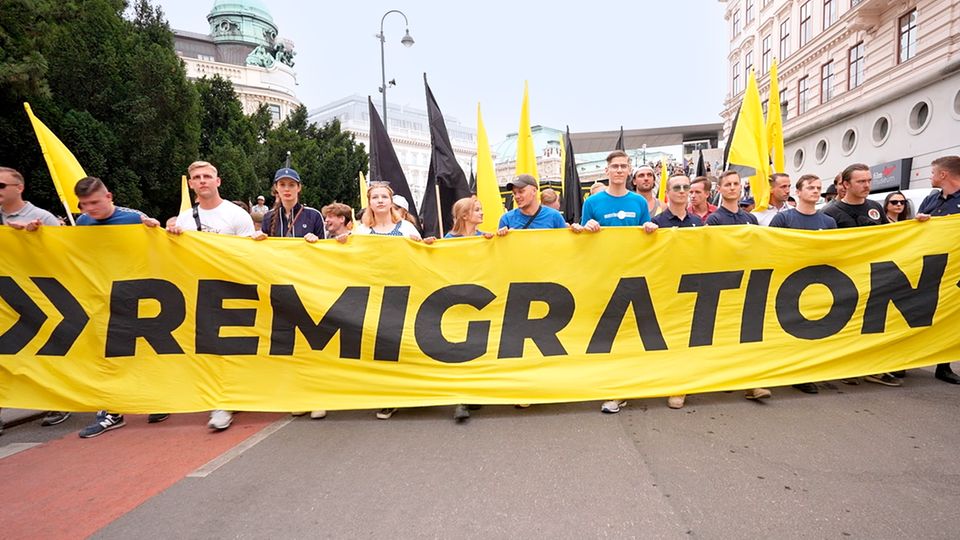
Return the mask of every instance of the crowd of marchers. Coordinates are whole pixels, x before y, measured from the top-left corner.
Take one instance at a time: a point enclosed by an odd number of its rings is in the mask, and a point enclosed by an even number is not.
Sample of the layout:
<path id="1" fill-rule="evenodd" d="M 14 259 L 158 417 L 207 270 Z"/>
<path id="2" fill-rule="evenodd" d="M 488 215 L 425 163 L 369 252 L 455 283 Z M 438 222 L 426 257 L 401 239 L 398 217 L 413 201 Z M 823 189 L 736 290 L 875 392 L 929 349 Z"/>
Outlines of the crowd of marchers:
<path id="1" fill-rule="evenodd" d="M 872 177 L 869 166 L 855 162 L 839 172 L 824 192 L 822 179 L 807 173 L 795 179 L 779 172 L 769 176 L 769 199 L 764 210 L 752 211 L 756 201 L 743 196 L 743 182 L 737 171 L 724 171 L 717 176 L 690 177 L 679 170 L 658 182 L 654 168 L 644 165 L 634 169 L 626 152 L 616 150 L 606 157 L 607 184 L 595 184 L 582 206 L 580 222 L 569 223 L 560 211 L 560 198 L 552 188 L 541 191 L 534 176 L 521 174 L 507 184 L 515 207 L 501 215 L 496 231 L 481 231 L 485 211 L 475 196 L 462 199 L 453 204 L 451 230 L 442 238 L 424 237 L 404 198 L 394 194 L 388 182 L 372 182 L 366 192 L 366 206 L 355 223 L 353 211 L 348 205 L 334 201 L 318 210 L 300 202 L 302 180 L 296 170 L 284 167 L 275 173 L 272 191 L 274 202 L 270 208 L 262 196 L 253 207 L 222 199 L 218 191 L 222 181 L 214 164 L 199 160 L 188 167 L 188 182 L 194 196 L 193 206 L 168 219 L 164 229 L 175 236 L 190 231 L 250 237 L 258 241 L 273 237 L 296 237 L 312 243 L 325 240 L 346 243 L 352 234 L 391 236 L 427 243 L 472 236 L 501 237 L 516 229 L 568 229 L 575 234 L 596 234 L 608 227 L 633 227 L 649 235 L 664 227 L 768 226 L 815 231 L 838 228 L 876 226 L 908 219 L 926 221 L 933 217 L 960 213 L 960 156 L 944 156 L 931 161 L 931 192 L 915 210 L 902 191 L 889 192 L 882 203 L 869 199 Z M 160 228 L 160 222 L 136 210 L 118 206 L 105 183 L 96 177 L 85 177 L 74 188 L 82 213 L 76 221 L 77 226 L 138 224 Z M 26 181 L 17 170 L 0 166 L 0 225 L 28 231 L 62 224 L 56 216 L 22 199 Z M 78 435 L 85 439 L 126 425 L 122 413 L 103 410 Z M 846 384 L 858 384 L 862 381 L 893 387 L 901 386 L 905 371 L 842 380 Z M 211 411 L 207 427 L 214 430 L 227 430 L 233 421 L 232 411 Z M 949 363 L 938 364 L 934 377 L 950 384 L 960 384 Z M 617 414 L 627 401 L 612 395 L 600 405 L 602 413 Z M 50 411 L 42 418 L 41 425 L 55 425 L 69 418 L 70 412 Z M 455 407 L 454 419 L 462 423 L 477 406 L 462 404 Z M 754 400 L 771 398 L 770 389 L 755 388 L 745 391 L 745 398 Z M 797 390 L 813 394 L 818 392 L 817 380 L 794 385 Z M 687 396 L 676 395 L 667 398 L 669 408 L 681 409 Z M 390 407 L 376 412 L 377 419 L 390 419 L 398 410 Z M 164 412 L 148 415 L 148 423 L 162 422 L 170 416 Z M 326 410 L 309 411 L 311 419 L 325 418 Z M 665 190 L 665 202 L 655 195 L 657 186 Z"/>

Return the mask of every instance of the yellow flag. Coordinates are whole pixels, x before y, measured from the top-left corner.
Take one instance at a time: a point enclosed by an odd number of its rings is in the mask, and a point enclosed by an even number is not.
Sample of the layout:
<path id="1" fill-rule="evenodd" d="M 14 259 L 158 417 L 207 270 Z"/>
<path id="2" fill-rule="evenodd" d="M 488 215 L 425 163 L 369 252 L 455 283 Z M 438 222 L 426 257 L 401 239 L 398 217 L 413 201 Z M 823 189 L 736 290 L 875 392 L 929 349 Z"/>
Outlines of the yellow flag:
<path id="1" fill-rule="evenodd" d="M 517 137 L 517 146 L 516 167 L 515 171 L 516 175 L 525 174 L 530 174 L 539 181 L 539 176 L 537 170 L 536 155 L 530 121 L 528 89 L 527 81 L 525 81 L 521 113 L 520 124 Z"/>
<path id="2" fill-rule="evenodd" d="M 80 164 L 73 155 L 51 130 L 33 115 L 29 103 L 24 102 L 24 107 L 33 127 L 59 198 L 67 209 L 72 213 L 80 213 L 77 197 L 74 192 L 74 187 L 79 180 L 87 176 Z"/>
<path id="3" fill-rule="evenodd" d="M 476 183 L 477 197 L 481 204 L 484 215 L 484 219 L 478 230 L 492 233 L 497 230 L 500 217 L 504 212 L 504 207 L 501 199 L 492 156 L 488 139 L 483 122 L 479 103 L 478 102 L 477 153 L 477 160 Z"/>
<path id="4" fill-rule="evenodd" d="M 770 85 L 768 107 L 766 122 L 767 141 L 773 166 L 772 172 L 785 173 L 785 155 L 783 135 L 783 128 L 779 92 L 778 73 L 777 69 L 778 63 L 774 58 L 770 71 Z"/>
<path id="5" fill-rule="evenodd" d="M 740 109 L 739 116 L 734 132 L 730 135 L 731 139 L 730 149 L 727 161 L 730 169 L 738 171 L 742 178 L 750 177 L 750 183 L 757 211 L 762 211 L 768 206 L 769 192 L 769 153 L 767 145 L 767 134 L 755 75 L 751 70 L 747 86 Z"/>
<path id="6" fill-rule="evenodd" d="M 664 154 L 661 158 L 661 176 L 659 190 L 659 194 L 658 198 L 665 203 L 666 201 L 667 182 L 669 178 L 669 173 L 666 161 L 666 157 Z"/>
<path id="7" fill-rule="evenodd" d="M 362 209 L 366 208 L 367 204 L 367 191 L 368 189 L 366 180 L 364 175 L 362 171 L 359 171 L 359 188 L 360 208 Z"/>
<path id="8" fill-rule="evenodd" d="M 182 175 L 181 180 L 181 204 L 180 208 L 181 212 L 187 210 L 189 210 L 192 206 L 189 187 L 186 175 Z"/>

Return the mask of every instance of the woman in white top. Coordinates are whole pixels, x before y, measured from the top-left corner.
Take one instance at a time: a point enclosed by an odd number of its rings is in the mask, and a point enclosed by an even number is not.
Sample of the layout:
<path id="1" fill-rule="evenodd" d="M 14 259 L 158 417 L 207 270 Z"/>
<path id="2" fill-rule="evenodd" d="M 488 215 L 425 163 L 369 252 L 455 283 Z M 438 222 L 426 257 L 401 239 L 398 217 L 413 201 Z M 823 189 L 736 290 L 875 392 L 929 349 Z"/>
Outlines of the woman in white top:
<path id="1" fill-rule="evenodd" d="M 393 192 L 388 183 L 384 182 L 371 182 L 367 191 L 367 206 L 364 210 L 353 234 L 358 235 L 368 234 L 372 235 L 395 236 L 399 237 L 404 236 L 416 241 L 422 241 L 420 233 L 413 224 L 402 218 L 400 213 L 393 201 Z M 388 419 L 398 410 L 395 408 L 385 408 L 376 413 L 378 419 Z"/>
<path id="2" fill-rule="evenodd" d="M 416 241 L 421 241 L 421 235 L 414 225 L 408 221 L 404 220 L 393 202 L 393 192 L 388 183 L 384 182 L 372 182 L 367 191 L 367 200 L 368 204 L 361 216 L 360 221 L 353 234 L 368 234 L 390 236 L 405 236 Z"/>

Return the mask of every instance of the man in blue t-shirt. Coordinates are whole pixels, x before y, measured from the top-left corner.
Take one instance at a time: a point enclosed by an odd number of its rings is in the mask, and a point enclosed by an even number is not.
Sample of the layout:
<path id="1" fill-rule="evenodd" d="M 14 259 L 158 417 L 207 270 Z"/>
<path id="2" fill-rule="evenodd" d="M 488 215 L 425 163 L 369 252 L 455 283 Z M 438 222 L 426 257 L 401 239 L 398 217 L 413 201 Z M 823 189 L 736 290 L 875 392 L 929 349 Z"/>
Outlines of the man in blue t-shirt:
<path id="1" fill-rule="evenodd" d="M 643 226 L 648 233 L 657 230 L 657 225 L 651 222 L 649 210 L 646 200 L 641 195 L 627 190 L 626 183 L 630 168 L 629 158 L 623 150 L 617 150 L 606 156 L 607 166 L 605 170 L 610 183 L 606 189 L 588 197 L 583 206 L 581 224 L 572 226 L 574 232 L 588 231 L 597 233 L 602 227 L 613 226 Z"/>
<path id="2" fill-rule="evenodd" d="M 538 182 L 533 176 L 523 173 L 507 184 L 506 188 L 512 191 L 516 208 L 502 215 L 499 221 L 497 235 L 503 236 L 513 229 L 550 229 L 565 228 L 567 224 L 558 210 L 542 205 L 538 199 Z"/>
<path id="3" fill-rule="evenodd" d="M 808 174 L 800 177 L 796 185 L 796 189 L 798 198 L 796 207 L 779 212 L 773 215 L 770 222 L 771 227 L 811 230 L 837 229 L 836 221 L 832 217 L 817 209 L 816 205 L 820 197 L 822 185 L 820 178 L 812 174 Z"/>
<path id="4" fill-rule="evenodd" d="M 76 221 L 77 226 L 104 225 L 143 224 L 152 227 L 158 226 L 159 222 L 136 210 L 116 206 L 113 202 L 113 197 L 101 180 L 95 177 L 86 177 L 78 182 L 75 187 L 75 192 L 78 197 L 78 204 L 83 213 Z"/>
<path id="5" fill-rule="evenodd" d="M 785 228 L 807 230 L 837 229 L 837 225 L 833 218 L 815 207 L 820 198 L 822 186 L 820 178 L 812 174 L 807 174 L 800 177 L 796 183 L 797 201 L 797 206 L 774 214 L 771 219 L 769 226 L 777 228 Z M 810 394 L 818 394 L 818 388 L 815 382 L 804 382 L 792 386 L 802 392 Z"/>
<path id="6" fill-rule="evenodd" d="M 583 206 L 581 223 L 570 225 L 573 232 L 579 233 L 583 231 L 598 232 L 604 227 L 633 226 L 642 226 L 647 233 L 652 233 L 659 227 L 650 220 L 649 207 L 643 196 L 627 190 L 626 183 L 631 166 L 628 155 L 623 150 L 615 150 L 606 156 L 607 166 L 605 171 L 610 182 L 606 189 L 588 197 Z M 600 408 L 603 413 L 612 414 L 618 413 L 626 401 L 619 399 L 605 401 Z"/>
<path id="7" fill-rule="evenodd" d="M 141 224 L 151 227 L 156 227 L 160 225 L 159 221 L 149 217 L 138 211 L 126 208 L 118 207 L 113 204 L 113 197 L 101 180 L 95 177 L 86 177 L 78 182 L 75 187 L 79 207 L 83 214 L 76 220 L 77 226 L 110 225 Z M 121 413 L 112 413 L 104 410 L 97 413 L 94 423 L 80 430 L 79 435 L 82 439 L 95 437 L 107 431 L 125 426 L 125 421 Z M 168 418 L 169 414 L 160 413 L 148 415 L 148 423 L 162 422 Z"/>

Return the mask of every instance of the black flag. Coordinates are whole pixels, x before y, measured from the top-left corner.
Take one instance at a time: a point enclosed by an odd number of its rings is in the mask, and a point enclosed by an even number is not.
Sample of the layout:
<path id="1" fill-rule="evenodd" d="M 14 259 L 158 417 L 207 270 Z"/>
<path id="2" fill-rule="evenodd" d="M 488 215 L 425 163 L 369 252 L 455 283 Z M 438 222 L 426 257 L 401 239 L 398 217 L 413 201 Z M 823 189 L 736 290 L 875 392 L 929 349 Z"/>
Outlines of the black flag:
<path id="1" fill-rule="evenodd" d="M 706 176 L 707 173 L 702 150 L 703 149 L 699 150 L 699 155 L 698 160 L 696 166 L 696 172 L 695 176 L 699 177 L 700 176 Z"/>
<path id="2" fill-rule="evenodd" d="M 575 157 L 569 130 L 569 126 L 567 126 L 565 142 L 565 164 L 563 174 L 563 199 L 561 207 L 565 220 L 569 223 L 580 223 L 583 199 L 582 199 L 580 183 Z"/>
<path id="3" fill-rule="evenodd" d="M 370 122 L 370 146 L 369 150 L 370 168 L 370 182 L 385 182 L 389 183 L 394 193 L 405 198 L 409 205 L 409 211 L 415 215 L 417 214 L 417 206 L 414 201 L 411 191 L 392 144 L 380 117 L 373 104 L 372 99 L 368 96 Z M 362 199 L 367 194 L 360 194 Z"/>
<path id="4" fill-rule="evenodd" d="M 740 108 L 738 108 L 737 112 L 733 120 L 731 128 L 729 132 L 727 143 L 724 150 L 723 157 L 723 171 L 726 171 L 728 167 L 728 160 L 731 147 L 733 139 L 733 133 L 735 132 L 739 117 L 740 113 Z M 716 171 L 715 174 L 719 176 L 720 171 Z"/>
<path id="5" fill-rule="evenodd" d="M 440 109 L 427 82 L 426 74 L 424 74 L 427 108 L 431 139 L 431 156 L 424 199 L 420 212 L 420 219 L 425 237 L 431 236 L 440 237 L 452 227 L 452 207 L 457 200 L 471 195 L 465 174 L 456 159 Z M 437 187 L 439 185 L 439 209 L 440 213 L 438 216 Z M 442 231 L 440 217 L 442 216 Z"/>
<path id="6" fill-rule="evenodd" d="M 620 130 L 619 137 L 616 143 L 615 148 L 617 150 L 625 151 L 624 138 L 623 128 L 621 125 Z"/>

